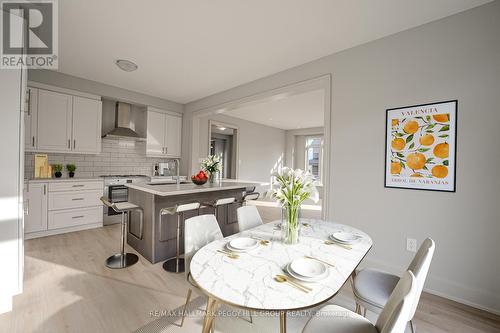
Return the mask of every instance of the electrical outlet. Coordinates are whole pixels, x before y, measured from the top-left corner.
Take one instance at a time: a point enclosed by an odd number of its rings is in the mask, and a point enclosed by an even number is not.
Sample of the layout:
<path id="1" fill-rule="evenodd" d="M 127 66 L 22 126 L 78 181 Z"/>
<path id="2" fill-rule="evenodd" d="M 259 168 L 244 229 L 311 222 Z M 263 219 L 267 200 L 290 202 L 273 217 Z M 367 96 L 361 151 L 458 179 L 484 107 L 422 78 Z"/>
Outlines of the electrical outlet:
<path id="1" fill-rule="evenodd" d="M 407 251 L 412 252 L 416 252 L 417 250 L 417 240 L 412 238 L 407 238 L 406 247 Z"/>

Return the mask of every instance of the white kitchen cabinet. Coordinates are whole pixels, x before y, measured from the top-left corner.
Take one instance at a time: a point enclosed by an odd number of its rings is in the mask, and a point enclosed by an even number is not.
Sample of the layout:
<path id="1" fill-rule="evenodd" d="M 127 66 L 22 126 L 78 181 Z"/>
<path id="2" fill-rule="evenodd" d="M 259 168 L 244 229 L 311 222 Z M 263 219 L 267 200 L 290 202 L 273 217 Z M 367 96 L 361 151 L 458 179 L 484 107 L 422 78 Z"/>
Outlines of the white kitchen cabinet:
<path id="1" fill-rule="evenodd" d="M 164 152 L 165 134 L 165 114 L 159 112 L 149 111 L 147 113 L 147 140 L 146 145 L 147 155 L 156 156 L 162 156 Z"/>
<path id="2" fill-rule="evenodd" d="M 34 88 L 28 87 L 25 94 L 24 119 L 24 137 L 25 151 L 32 151 L 36 150 L 37 144 L 37 127 L 38 105 L 38 89 Z"/>
<path id="3" fill-rule="evenodd" d="M 103 208 L 100 198 L 103 194 L 104 183 L 100 180 L 57 180 L 53 179 L 46 182 L 30 181 L 28 187 L 25 200 L 28 207 L 25 217 L 25 239 L 29 239 L 39 237 L 98 227 L 102 227 L 103 217 Z"/>
<path id="4" fill-rule="evenodd" d="M 70 95 L 40 89 L 38 93 L 38 127 L 37 129 L 38 143 L 37 147 L 39 151 L 53 151 L 62 152 L 71 151 L 72 109 L 72 96 Z"/>
<path id="5" fill-rule="evenodd" d="M 182 122 L 182 117 L 163 112 L 149 108 L 147 114 L 148 114 L 147 125 L 147 139 L 146 152 L 148 156 L 179 158 L 181 155 L 181 144 Z"/>
<path id="6" fill-rule="evenodd" d="M 47 226 L 48 190 L 48 183 L 30 183 L 28 187 L 27 193 L 25 193 L 26 197 L 25 201 L 27 205 L 24 229 L 25 233 L 39 232 L 40 231 L 47 230 Z"/>
<path id="7" fill-rule="evenodd" d="M 102 102 L 97 100 L 77 96 L 73 96 L 72 125 L 72 151 L 76 153 L 100 153 L 101 149 L 101 137 L 102 115 Z"/>
<path id="8" fill-rule="evenodd" d="M 166 151 L 165 152 L 167 156 L 174 157 L 181 157 L 181 139 L 182 119 L 181 117 L 169 115 L 167 113 L 166 118 L 166 138 L 165 147 Z"/>

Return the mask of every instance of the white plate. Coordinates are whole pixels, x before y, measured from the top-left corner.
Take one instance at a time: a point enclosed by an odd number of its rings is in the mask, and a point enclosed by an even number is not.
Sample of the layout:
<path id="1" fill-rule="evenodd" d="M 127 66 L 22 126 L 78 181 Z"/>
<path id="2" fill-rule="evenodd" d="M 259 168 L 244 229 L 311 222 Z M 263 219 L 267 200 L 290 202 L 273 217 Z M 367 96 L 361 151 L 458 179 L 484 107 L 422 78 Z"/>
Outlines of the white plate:
<path id="1" fill-rule="evenodd" d="M 259 246 L 259 244 L 251 248 L 243 250 L 239 249 L 238 249 L 231 247 L 229 243 L 227 243 L 226 246 L 227 250 L 232 251 L 230 252 L 244 253 L 257 249 Z"/>
<path id="2" fill-rule="evenodd" d="M 340 231 L 336 232 L 329 236 L 332 240 L 340 242 L 346 244 L 352 244 L 360 239 L 361 237 L 352 233 Z"/>
<path id="3" fill-rule="evenodd" d="M 327 270 L 326 265 L 318 261 L 313 259 L 303 258 L 299 258 L 294 260 L 290 264 L 290 270 L 296 273 L 301 276 L 308 278 L 316 278 L 323 275 Z"/>
<path id="4" fill-rule="evenodd" d="M 289 275 L 298 280 L 300 280 L 306 282 L 316 282 L 324 279 L 329 276 L 329 271 L 328 268 L 324 274 L 314 278 L 309 278 L 302 276 L 299 274 L 295 272 L 290 268 L 290 264 L 289 263 L 286 267 L 286 270 Z"/>
<path id="5" fill-rule="evenodd" d="M 240 237 L 234 239 L 229 242 L 229 245 L 233 248 L 239 250 L 248 250 L 254 248 L 258 245 L 258 241 L 255 239 L 247 237 Z"/>

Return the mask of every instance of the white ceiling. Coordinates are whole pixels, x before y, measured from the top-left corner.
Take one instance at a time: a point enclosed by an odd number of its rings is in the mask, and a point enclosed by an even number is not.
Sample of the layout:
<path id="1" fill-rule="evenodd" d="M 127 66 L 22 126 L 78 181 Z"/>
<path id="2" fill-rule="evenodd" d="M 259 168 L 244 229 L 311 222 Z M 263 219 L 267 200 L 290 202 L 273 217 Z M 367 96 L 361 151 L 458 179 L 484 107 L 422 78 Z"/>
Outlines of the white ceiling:
<path id="1" fill-rule="evenodd" d="M 184 103 L 198 99 L 360 44 L 408 29 L 485 3 L 491 0 L 267 0 L 163 0 L 65 0 L 59 2 L 59 71 L 69 74 Z M 112 63 L 119 57 L 137 62 L 139 69 L 131 73 L 122 72 Z"/>
<path id="2" fill-rule="evenodd" d="M 286 130 L 317 127 L 322 127 L 324 123 L 324 94 L 323 90 L 316 90 L 284 97 L 259 103 L 253 103 L 249 105 L 227 111 L 226 115 L 281 129 Z"/>

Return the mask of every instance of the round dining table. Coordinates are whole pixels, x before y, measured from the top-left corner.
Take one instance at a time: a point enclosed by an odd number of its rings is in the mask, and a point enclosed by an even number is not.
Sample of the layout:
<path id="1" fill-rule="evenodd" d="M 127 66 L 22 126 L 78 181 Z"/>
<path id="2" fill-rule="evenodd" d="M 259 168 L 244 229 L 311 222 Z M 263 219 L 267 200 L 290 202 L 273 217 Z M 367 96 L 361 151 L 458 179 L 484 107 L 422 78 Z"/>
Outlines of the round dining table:
<path id="1" fill-rule="evenodd" d="M 315 219 L 300 219 L 300 235 L 298 244 L 288 245 L 282 242 L 279 221 L 268 223 L 210 243 L 196 252 L 190 263 L 191 276 L 197 285 L 208 297 L 207 309 L 203 324 L 203 333 L 209 333 L 218 304 L 225 304 L 245 310 L 279 313 L 280 321 L 280 333 L 286 333 L 286 312 L 303 310 L 314 307 L 326 302 L 336 295 L 345 282 L 349 279 L 372 246 L 372 240 L 366 233 L 346 225 Z M 303 258 L 308 256 L 325 263 L 329 272 L 325 278 L 316 282 L 305 282 L 292 279 L 286 272 L 286 266 L 297 258 Z M 238 259 L 218 251 L 228 251 L 227 244 L 236 237 L 249 237 L 270 242 L 259 242 L 259 246 L 250 252 L 238 253 Z M 331 241 L 329 236 L 337 231 L 346 231 L 360 236 L 356 242 L 350 245 L 346 245 Z M 284 275 L 293 282 L 310 289 L 306 292 L 289 283 L 277 282 L 276 275 Z"/>

